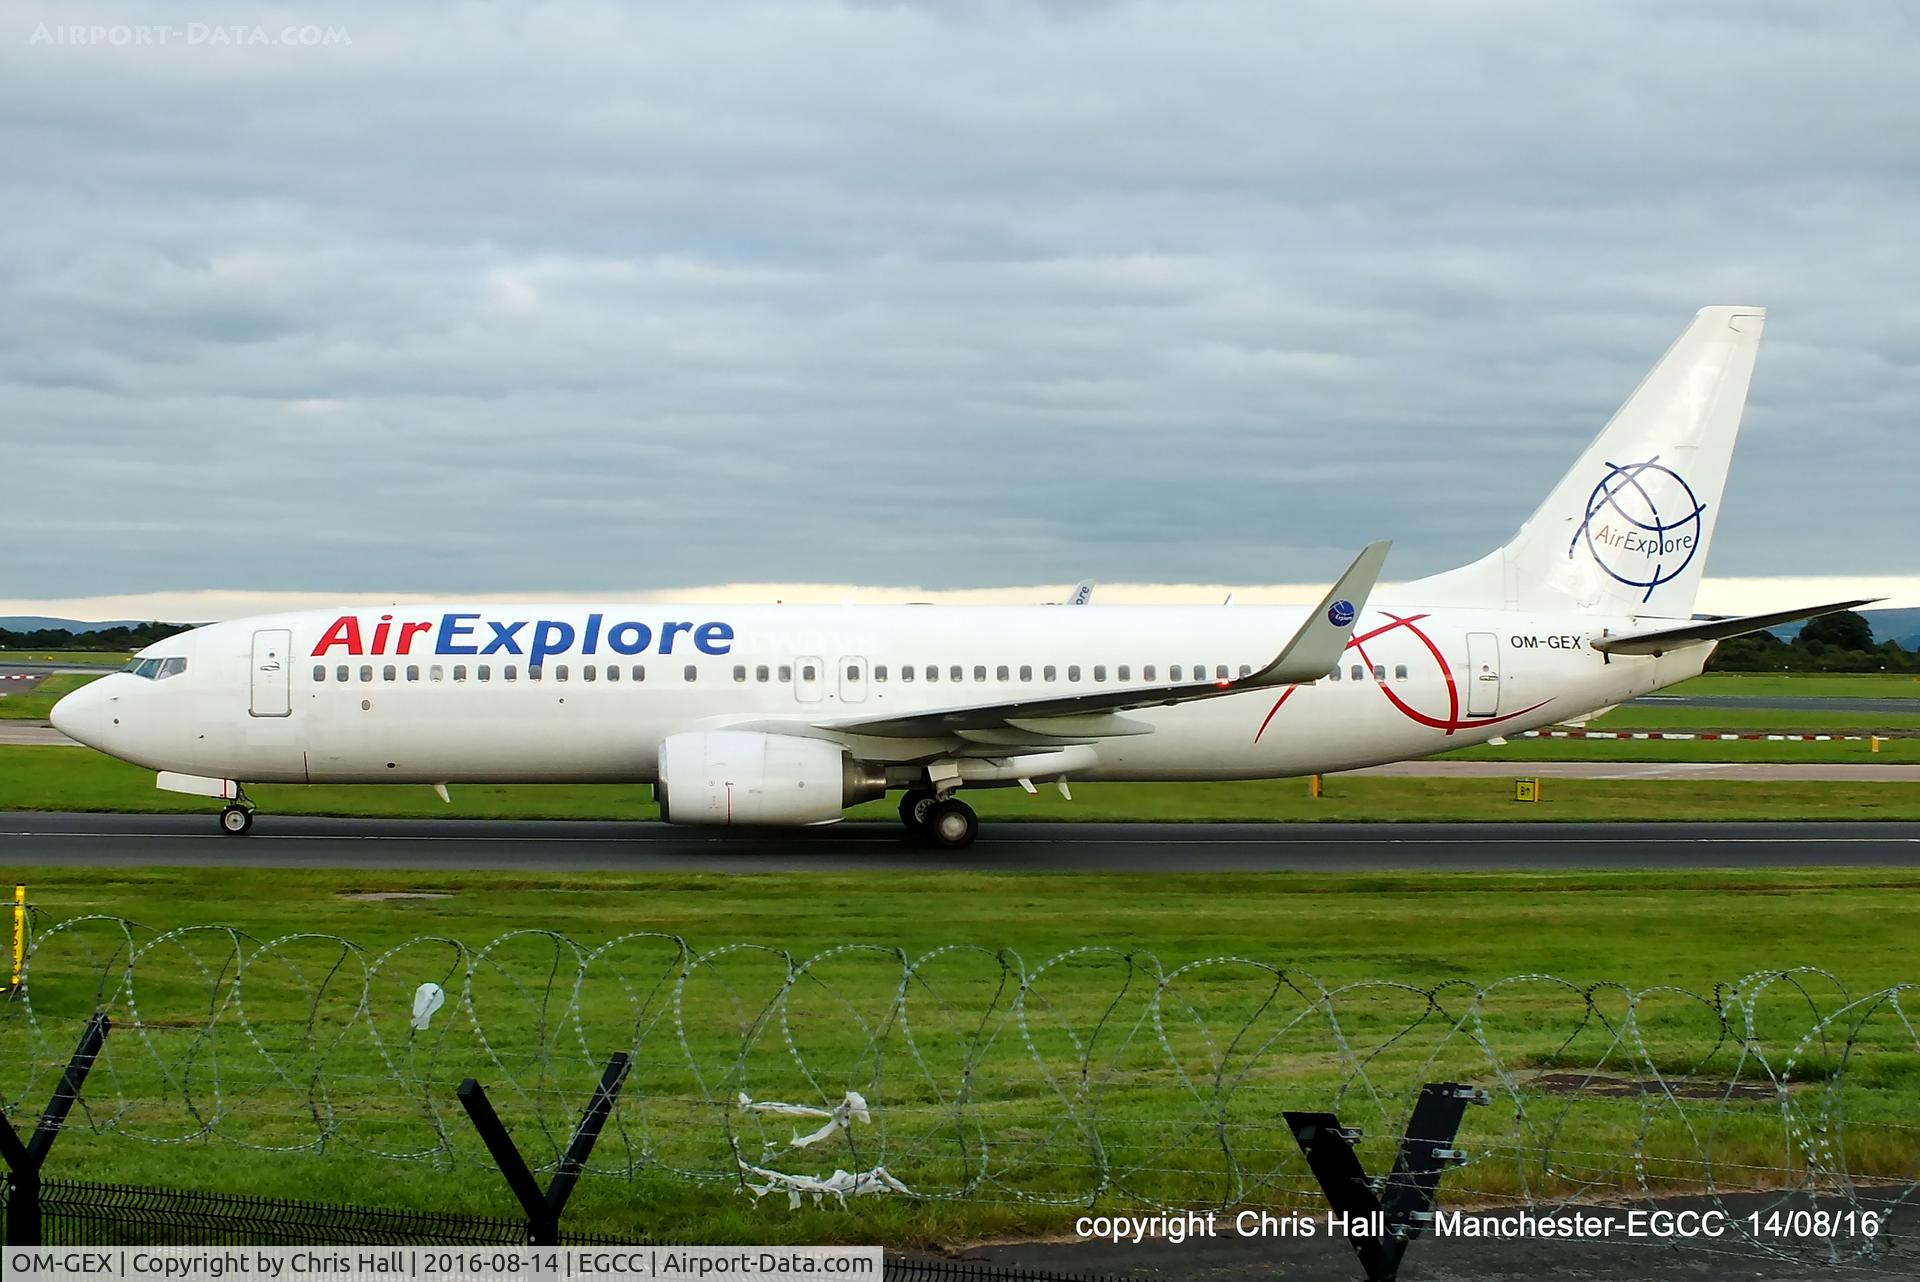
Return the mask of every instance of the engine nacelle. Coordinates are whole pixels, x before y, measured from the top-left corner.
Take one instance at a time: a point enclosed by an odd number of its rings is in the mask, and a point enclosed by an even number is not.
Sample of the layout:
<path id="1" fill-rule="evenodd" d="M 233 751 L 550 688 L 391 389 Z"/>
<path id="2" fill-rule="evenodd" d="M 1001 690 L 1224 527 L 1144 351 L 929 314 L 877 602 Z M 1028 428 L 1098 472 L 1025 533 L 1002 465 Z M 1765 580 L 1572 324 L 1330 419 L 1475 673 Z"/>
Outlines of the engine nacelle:
<path id="1" fill-rule="evenodd" d="M 678 824 L 748 825 L 805 825 L 839 821 L 845 808 L 886 795 L 885 771 L 853 760 L 838 743 L 827 740 L 758 732 L 721 730 L 683 733 L 664 739 L 659 752 L 659 797 L 663 819 Z"/>

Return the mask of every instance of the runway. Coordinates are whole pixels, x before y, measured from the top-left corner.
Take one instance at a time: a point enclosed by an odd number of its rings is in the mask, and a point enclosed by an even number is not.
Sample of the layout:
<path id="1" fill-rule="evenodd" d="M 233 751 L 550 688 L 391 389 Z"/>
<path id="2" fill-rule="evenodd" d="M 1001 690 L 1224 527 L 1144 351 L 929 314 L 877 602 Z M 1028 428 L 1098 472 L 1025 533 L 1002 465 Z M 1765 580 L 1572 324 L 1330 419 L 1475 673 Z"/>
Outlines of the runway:
<path id="1" fill-rule="evenodd" d="M 894 824 L 850 824 L 813 830 L 734 832 L 670 827 L 654 823 L 327 819 L 261 815 L 250 837 L 227 837 L 217 832 L 213 815 L 154 815 L 0 813 L 0 866 L 314 868 L 592 872 L 706 871 L 727 873 L 890 871 L 1051 872 L 1443 871 L 1756 869 L 1795 867 L 1920 867 L 1920 823 L 1543 824 L 1220 824 L 984 823 L 978 844 L 964 852 L 937 852 L 906 844 Z"/>

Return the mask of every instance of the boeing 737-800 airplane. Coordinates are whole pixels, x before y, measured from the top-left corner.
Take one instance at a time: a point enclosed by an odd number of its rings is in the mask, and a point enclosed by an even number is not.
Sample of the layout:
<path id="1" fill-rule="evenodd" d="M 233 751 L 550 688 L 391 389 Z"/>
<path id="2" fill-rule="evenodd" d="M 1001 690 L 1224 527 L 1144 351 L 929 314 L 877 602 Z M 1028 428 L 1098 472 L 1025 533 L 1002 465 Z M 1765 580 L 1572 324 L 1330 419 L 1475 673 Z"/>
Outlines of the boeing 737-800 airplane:
<path id="1" fill-rule="evenodd" d="M 51 716 L 74 739 L 158 773 L 158 787 L 225 800 L 225 831 L 247 833 L 254 813 L 243 783 L 452 782 L 602 782 L 652 784 L 670 823 L 803 826 L 839 820 L 846 808 L 899 790 L 907 829 L 939 847 L 965 847 L 978 830 L 959 789 L 1087 780 L 1233 780 L 1334 771 L 1424 756 L 1584 715 L 1700 673 L 1717 640 L 1864 602 L 1846 602 L 1731 620 L 1695 621 L 1693 609 L 1762 330 L 1760 308 L 1704 308 L 1511 542 L 1469 566 L 1374 593 L 1387 545 L 1367 547 L 1316 607 L 1094 607 L 391 606 L 283 614 L 205 626 L 147 648 L 129 667 L 66 696 Z"/>

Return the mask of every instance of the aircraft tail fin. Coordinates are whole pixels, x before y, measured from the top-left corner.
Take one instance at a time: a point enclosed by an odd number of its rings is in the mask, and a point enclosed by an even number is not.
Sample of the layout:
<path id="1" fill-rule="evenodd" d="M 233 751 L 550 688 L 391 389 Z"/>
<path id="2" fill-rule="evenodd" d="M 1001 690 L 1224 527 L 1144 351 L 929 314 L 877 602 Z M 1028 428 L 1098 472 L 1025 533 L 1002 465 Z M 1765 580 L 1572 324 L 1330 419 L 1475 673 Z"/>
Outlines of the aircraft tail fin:
<path id="1" fill-rule="evenodd" d="M 1408 585 L 1402 594 L 1423 603 L 1513 609 L 1548 609 L 1686 619 L 1692 615 L 1750 382 L 1766 312 L 1760 307 L 1716 306 L 1703 308 L 1509 543 L 1474 564 Z"/>

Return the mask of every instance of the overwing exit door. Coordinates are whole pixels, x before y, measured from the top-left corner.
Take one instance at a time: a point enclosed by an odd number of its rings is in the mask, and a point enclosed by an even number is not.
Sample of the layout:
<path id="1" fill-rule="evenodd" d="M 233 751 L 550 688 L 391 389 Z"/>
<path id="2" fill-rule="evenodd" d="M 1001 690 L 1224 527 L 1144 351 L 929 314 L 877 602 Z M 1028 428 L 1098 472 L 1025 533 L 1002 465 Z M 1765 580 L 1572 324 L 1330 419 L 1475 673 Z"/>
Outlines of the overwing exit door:
<path id="1" fill-rule="evenodd" d="M 839 698 L 844 703 L 855 703 L 862 702 L 867 698 L 868 675 L 868 664 L 866 658 L 859 656 L 844 656 L 839 661 Z"/>
<path id="2" fill-rule="evenodd" d="M 1494 633 L 1476 632 L 1468 634 L 1468 680 L 1467 715 L 1471 717 L 1488 717 L 1498 714 L 1501 682 L 1498 639 Z"/>
<path id="3" fill-rule="evenodd" d="M 291 635 L 289 629 L 255 630 L 252 645 L 250 714 L 256 717 L 285 717 L 290 715 Z"/>
<path id="4" fill-rule="evenodd" d="M 796 659 L 794 669 L 794 693 L 797 701 L 807 703 L 821 701 L 824 685 L 823 662 L 818 656 L 801 656 Z"/>

